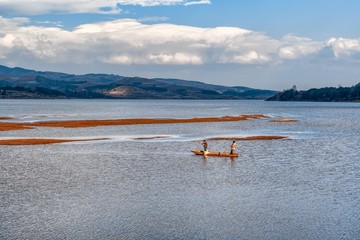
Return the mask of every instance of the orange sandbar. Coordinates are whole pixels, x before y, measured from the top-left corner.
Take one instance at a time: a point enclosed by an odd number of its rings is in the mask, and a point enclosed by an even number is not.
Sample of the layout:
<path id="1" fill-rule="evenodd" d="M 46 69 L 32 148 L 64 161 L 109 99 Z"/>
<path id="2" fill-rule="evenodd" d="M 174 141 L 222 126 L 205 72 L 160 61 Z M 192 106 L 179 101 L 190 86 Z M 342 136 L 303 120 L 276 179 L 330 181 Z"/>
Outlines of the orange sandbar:
<path id="1" fill-rule="evenodd" d="M 152 137 L 145 137 L 131 138 L 134 140 L 149 140 L 160 139 L 169 138 L 169 136 L 156 136 Z"/>
<path id="2" fill-rule="evenodd" d="M 246 137 L 218 137 L 207 139 L 210 140 L 226 140 L 239 141 L 243 141 L 260 140 L 273 140 L 288 139 L 288 137 L 286 136 L 250 136 Z"/>
<path id="3" fill-rule="evenodd" d="M 106 138 L 90 139 L 83 139 L 79 140 L 73 139 L 50 139 L 36 138 L 33 138 L 29 139 L 12 139 L 0 140 L 0 145 L 32 145 L 51 144 L 59 143 L 72 142 L 89 141 L 102 140 L 106 140 Z"/>
<path id="4" fill-rule="evenodd" d="M 150 118 L 128 119 L 120 119 L 98 120 L 79 120 L 57 121 L 48 121 L 32 123 L 0 123 L 0 131 L 17 130 L 30 129 L 34 127 L 53 127 L 76 128 L 93 127 L 100 126 L 123 125 L 153 124 L 165 124 L 188 123 L 218 122 L 241 121 L 253 119 L 268 118 L 268 116 L 261 114 L 250 114 L 248 115 L 231 116 L 217 117 L 203 117 L 199 118 L 177 119 L 154 119 Z"/>
<path id="5" fill-rule="evenodd" d="M 270 120 L 270 122 L 298 122 L 298 120 L 288 118 L 284 118 L 282 119 L 278 119 Z"/>
<path id="6" fill-rule="evenodd" d="M 165 124 L 188 123 L 216 122 L 237 121 L 241 121 L 245 120 L 262 118 L 266 118 L 267 116 L 260 114 L 255 114 L 253 115 L 227 116 L 221 117 L 206 117 L 200 118 L 178 119 L 153 119 L 149 118 L 129 119 L 121 119 L 99 120 L 78 120 L 62 121 L 42 122 L 32 123 L 31 126 L 52 127 L 77 128 L 86 127 L 106 126 L 115 125 L 128 125 L 151 124 Z"/>
<path id="7" fill-rule="evenodd" d="M 31 127 L 31 126 L 20 123 L 4 122 L 0 122 L 0 131 L 4 131 L 21 130 L 31 129 L 34 127 Z"/>
<path id="8" fill-rule="evenodd" d="M 1 117 L 0 115 L 0 120 L 8 120 L 12 118 L 9 117 Z"/>

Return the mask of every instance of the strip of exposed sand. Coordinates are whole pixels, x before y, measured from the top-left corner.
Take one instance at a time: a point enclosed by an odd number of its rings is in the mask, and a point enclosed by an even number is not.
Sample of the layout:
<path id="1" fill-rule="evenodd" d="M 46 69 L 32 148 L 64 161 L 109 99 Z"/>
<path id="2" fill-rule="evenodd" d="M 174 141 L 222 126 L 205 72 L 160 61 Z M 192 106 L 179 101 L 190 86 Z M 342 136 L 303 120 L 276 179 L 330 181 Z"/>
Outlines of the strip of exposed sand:
<path id="1" fill-rule="evenodd" d="M 163 139 L 170 138 L 170 136 L 155 136 L 153 137 L 145 137 L 131 138 L 134 140 L 150 140 L 159 139 Z"/>
<path id="2" fill-rule="evenodd" d="M 298 120 L 294 119 L 286 118 L 282 118 L 284 119 L 278 119 L 268 120 L 271 122 L 298 122 Z"/>
<path id="3" fill-rule="evenodd" d="M 0 140 L 0 145 L 35 145 L 54 144 L 58 143 L 75 142 L 92 141 L 103 140 L 107 140 L 108 138 L 87 139 L 55 139 L 35 138 L 30 138 L 28 139 L 6 139 Z"/>
<path id="4" fill-rule="evenodd" d="M 0 115 L 0 120 L 10 120 L 12 118 L 8 117 L 1 117 Z"/>
<path id="5" fill-rule="evenodd" d="M 238 137 L 217 137 L 207 139 L 209 140 L 222 140 L 239 141 L 244 141 L 261 140 L 275 140 L 288 139 L 288 136 L 273 136 L 266 135 L 262 136 L 256 136 Z"/>
<path id="6" fill-rule="evenodd" d="M 7 131 L 20 130 L 24 130 L 33 129 L 33 127 L 28 125 L 26 125 L 22 123 L 5 122 L 0 122 L 0 131 Z"/>
<path id="7" fill-rule="evenodd" d="M 201 117 L 197 118 L 175 119 L 169 119 L 144 118 L 130 119 L 119 119 L 97 120 L 78 120 L 56 121 L 47 121 L 31 123 L 0 123 L 0 131 L 16 130 L 20 130 L 27 129 L 35 127 L 53 127 L 74 128 L 78 128 L 93 127 L 102 126 L 125 125 L 155 124 L 171 124 L 194 123 L 217 122 L 246 121 L 245 120 L 265 118 L 269 118 L 268 116 L 261 114 L 248 114 L 246 115 L 233 116 L 213 117 Z"/>

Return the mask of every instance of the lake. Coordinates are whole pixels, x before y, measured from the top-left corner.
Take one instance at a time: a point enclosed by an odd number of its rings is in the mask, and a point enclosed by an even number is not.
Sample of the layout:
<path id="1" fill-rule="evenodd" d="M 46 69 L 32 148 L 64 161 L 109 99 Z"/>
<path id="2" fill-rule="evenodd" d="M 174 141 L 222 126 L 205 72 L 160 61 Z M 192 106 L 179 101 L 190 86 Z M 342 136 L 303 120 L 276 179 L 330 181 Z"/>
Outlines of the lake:
<path id="1" fill-rule="evenodd" d="M 245 101 L 137 100 L 0 100 L 0 117 L 12 117 L 5 121 L 28 122 L 55 120 L 137 118 L 185 118 L 250 114 L 264 114 L 273 118 L 292 118 L 300 121 L 284 123 L 271 122 L 267 119 L 255 119 L 246 121 L 151 125 L 138 125 L 83 128 L 40 128 L 29 130 L 0 132 L 0 139 L 37 137 L 74 139 L 89 138 L 109 138 L 105 140 L 45 145 L 13 146 L 0 146 L 0 239 L 217 239 L 360 239 L 360 103 L 324 103 Z M 191 149 L 201 149 L 201 139 L 216 137 L 241 137 L 259 135 L 273 135 L 288 136 L 289 140 L 255 141 L 237 141 L 239 155 L 237 159 L 196 156 L 192 154 Z M 219 151 L 230 150 L 231 141 L 219 141 L 209 140 L 209 150 Z"/>

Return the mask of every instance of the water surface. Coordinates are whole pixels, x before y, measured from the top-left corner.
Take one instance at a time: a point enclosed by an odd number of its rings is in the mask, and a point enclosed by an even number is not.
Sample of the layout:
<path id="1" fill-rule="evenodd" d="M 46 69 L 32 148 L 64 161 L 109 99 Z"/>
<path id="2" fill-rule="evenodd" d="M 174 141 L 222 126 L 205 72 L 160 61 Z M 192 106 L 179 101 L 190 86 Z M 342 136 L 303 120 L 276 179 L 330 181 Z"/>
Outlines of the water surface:
<path id="1" fill-rule="evenodd" d="M 0 239 L 359 239 L 360 233 L 360 133 L 360 105 L 356 103 L 304 103 L 249 101 L 196 101 L 110 100 L 0 100 L 0 116 L 12 116 L 14 121 L 34 121 L 82 119 L 136 118 L 143 117 L 166 118 L 183 118 L 261 113 L 274 117 L 294 118 L 301 121 L 293 123 L 272 123 L 265 119 L 236 122 L 157 125 L 116 126 L 74 129 L 44 128 L 22 131 L 0 132 L 0 138 L 19 137 L 50 137 L 55 138 L 110 137 L 110 140 L 33 146 L 0 146 Z M 238 142 L 239 159 L 193 156 L 191 149 L 200 148 L 200 139 L 216 136 L 249 136 L 254 135 L 288 135 L 292 140 Z M 230 148 L 231 141 L 209 141 L 209 150 L 222 151 Z M 165 138 L 149 140 L 133 140 L 134 137 L 168 136 Z"/>

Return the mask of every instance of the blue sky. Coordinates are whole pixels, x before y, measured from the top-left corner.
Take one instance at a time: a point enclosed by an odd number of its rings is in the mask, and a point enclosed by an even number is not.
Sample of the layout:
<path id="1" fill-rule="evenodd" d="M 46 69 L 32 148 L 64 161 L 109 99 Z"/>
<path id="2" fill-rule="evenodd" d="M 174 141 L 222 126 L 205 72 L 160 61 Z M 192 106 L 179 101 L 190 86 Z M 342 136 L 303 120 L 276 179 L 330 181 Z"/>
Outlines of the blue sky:
<path id="1" fill-rule="evenodd" d="M 281 90 L 297 85 L 299 89 L 327 86 L 350 86 L 360 82 L 360 11 L 360 0 L 296 0 L 292 1 L 278 0 L 97 0 L 90 1 L 76 0 L 53 1 L 49 0 L 34 0 L 30 2 L 25 0 L 0 0 L 0 64 L 8 66 L 17 66 L 39 70 L 46 70 L 80 74 L 92 72 L 117 74 L 127 76 L 175 78 L 201 81 L 214 84 L 241 86 Z"/>

